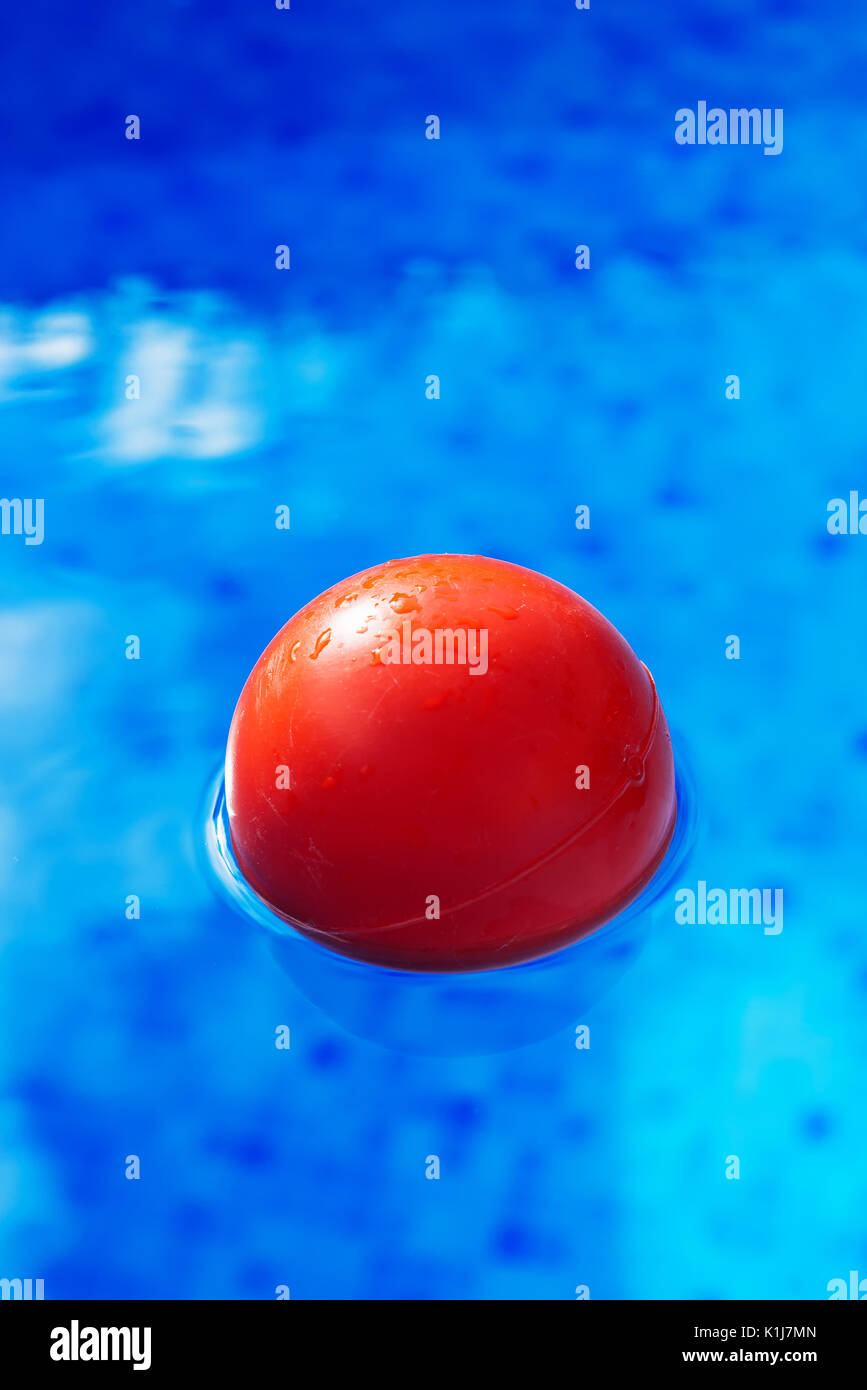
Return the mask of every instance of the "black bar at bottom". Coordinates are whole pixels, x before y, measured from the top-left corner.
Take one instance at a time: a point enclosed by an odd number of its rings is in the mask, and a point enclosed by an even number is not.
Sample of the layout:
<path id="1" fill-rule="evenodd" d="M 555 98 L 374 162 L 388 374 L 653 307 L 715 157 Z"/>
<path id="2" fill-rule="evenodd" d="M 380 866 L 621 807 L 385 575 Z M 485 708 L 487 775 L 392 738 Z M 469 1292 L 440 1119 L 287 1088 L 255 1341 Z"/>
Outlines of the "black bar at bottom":
<path id="1" fill-rule="evenodd" d="M 489 1376 L 500 1356 L 535 1350 L 547 1357 L 571 1348 L 581 1366 L 591 1354 L 603 1368 L 648 1373 L 713 1366 L 807 1367 L 823 1374 L 845 1370 L 864 1373 L 865 1309 L 844 1301 L 621 1302 L 595 1301 L 544 1304 L 550 1310 L 540 1323 L 537 1300 L 518 1313 L 508 1304 L 508 1321 L 499 1326 L 498 1303 L 447 1304 L 452 1317 L 423 1310 L 429 1305 L 402 1303 L 398 1323 L 391 1317 L 381 1324 L 374 1303 L 364 1303 L 357 1332 L 353 1327 L 356 1304 L 296 1300 L 283 1302 L 0 1301 L 0 1357 L 4 1366 L 61 1377 L 84 1374 L 92 1378 L 108 1368 L 114 1376 L 140 1373 L 156 1380 L 189 1372 L 202 1379 L 271 1368 L 297 1378 L 312 1351 L 320 1377 L 344 1357 L 355 1363 L 354 1374 L 400 1362 L 401 1379 L 412 1381 L 417 1371 L 429 1376 L 441 1356 L 444 1376 L 454 1377 L 456 1349 L 470 1333 L 476 1362 L 490 1351 Z M 452 1318 L 461 1343 L 450 1339 Z M 407 1346 L 416 1350 L 407 1361 Z"/>

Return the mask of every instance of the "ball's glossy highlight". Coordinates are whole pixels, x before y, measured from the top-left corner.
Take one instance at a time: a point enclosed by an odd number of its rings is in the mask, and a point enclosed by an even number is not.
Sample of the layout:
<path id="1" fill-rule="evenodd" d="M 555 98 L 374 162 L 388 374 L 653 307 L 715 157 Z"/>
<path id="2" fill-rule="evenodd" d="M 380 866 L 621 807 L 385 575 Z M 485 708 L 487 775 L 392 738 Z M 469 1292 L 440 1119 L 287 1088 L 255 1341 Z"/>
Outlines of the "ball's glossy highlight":
<path id="1" fill-rule="evenodd" d="M 390 562 L 343 581 L 306 606 L 279 632 L 254 666 L 234 713 L 226 756 L 226 797 L 232 848 L 246 881 L 273 912 L 305 934 L 349 957 L 394 968 L 418 971 L 476 971 L 537 959 L 584 936 L 624 908 L 646 885 L 666 853 L 676 818 L 673 757 L 666 721 L 649 673 L 614 627 L 573 591 L 531 570 L 485 557 L 432 555 Z"/>

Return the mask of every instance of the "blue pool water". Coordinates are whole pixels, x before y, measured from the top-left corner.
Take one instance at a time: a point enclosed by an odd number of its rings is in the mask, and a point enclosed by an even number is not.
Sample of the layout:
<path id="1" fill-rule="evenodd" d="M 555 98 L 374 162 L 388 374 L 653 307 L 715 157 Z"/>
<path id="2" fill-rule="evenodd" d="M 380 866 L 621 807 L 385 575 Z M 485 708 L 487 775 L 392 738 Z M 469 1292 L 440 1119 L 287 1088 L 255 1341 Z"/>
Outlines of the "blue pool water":
<path id="1" fill-rule="evenodd" d="M 45 501 L 44 543 L 0 535 L 0 1277 L 44 1278 L 46 1297 L 272 1298 L 286 1284 L 293 1298 L 570 1299 L 583 1284 L 594 1298 L 825 1297 L 828 1280 L 867 1269 L 864 861 L 867 755 L 865 538 L 828 535 L 827 501 L 866 486 L 865 14 L 856 3 L 790 0 L 570 5 L 513 0 L 268 5 L 158 3 L 142 11 L 95 2 L 90 17 L 39 1 L 8 15 L 0 64 L 0 493 Z M 537 568 L 580 591 L 618 626 L 652 670 L 670 721 L 688 746 L 703 823 L 685 884 L 783 888 L 785 928 L 680 925 L 663 913 L 629 971 L 595 1004 L 534 1045 L 433 1057 L 359 1038 L 297 987 L 258 932 L 216 895 L 202 864 L 203 804 L 247 670 L 286 617 L 330 583 L 385 558 L 428 551 L 476 551 Z M 673 112 L 701 101 L 785 109 L 785 150 L 677 147 Z M 573 269 L 577 243 L 591 245 L 591 271 Z M 291 271 L 275 270 L 274 246 L 291 245 Z M 141 117 L 141 141 L 124 140 L 128 114 Z M 429 113 L 443 121 L 439 142 L 423 138 Z M 741 660 L 724 659 L 729 634 L 741 637 Z M 591 506 L 590 531 L 573 526 L 580 503 Z M 291 507 L 291 530 L 274 528 L 277 506 Z M 741 376 L 741 400 L 724 398 L 730 373 Z M 425 378 L 436 373 L 443 398 L 425 399 Z"/>

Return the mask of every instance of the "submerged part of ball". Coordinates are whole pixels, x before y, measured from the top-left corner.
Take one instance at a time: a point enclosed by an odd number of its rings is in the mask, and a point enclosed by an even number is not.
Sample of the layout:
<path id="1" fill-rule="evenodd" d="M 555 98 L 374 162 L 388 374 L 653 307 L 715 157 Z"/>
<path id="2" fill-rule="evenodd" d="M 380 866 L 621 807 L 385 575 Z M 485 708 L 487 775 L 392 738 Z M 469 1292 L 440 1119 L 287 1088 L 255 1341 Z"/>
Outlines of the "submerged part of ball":
<path id="1" fill-rule="evenodd" d="M 226 760 L 226 794 L 232 845 L 242 873 L 273 912 L 325 946 L 359 960 L 397 969 L 447 972 L 498 968 L 539 958 L 581 938 L 625 907 L 644 888 L 665 855 L 677 815 L 670 736 L 652 677 L 617 630 L 581 597 L 554 580 L 513 564 L 477 556 L 431 555 L 388 562 L 337 584 L 291 618 L 255 663 L 233 715 Z"/>

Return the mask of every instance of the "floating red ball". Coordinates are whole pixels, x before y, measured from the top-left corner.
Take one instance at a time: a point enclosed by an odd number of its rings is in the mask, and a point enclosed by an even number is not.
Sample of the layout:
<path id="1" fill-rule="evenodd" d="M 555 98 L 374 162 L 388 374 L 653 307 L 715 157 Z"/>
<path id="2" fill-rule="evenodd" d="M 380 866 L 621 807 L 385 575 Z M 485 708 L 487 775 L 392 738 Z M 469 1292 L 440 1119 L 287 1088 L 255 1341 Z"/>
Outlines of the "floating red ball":
<path id="1" fill-rule="evenodd" d="M 513 564 L 477 556 L 430 555 L 387 562 L 332 587 L 289 620 L 255 664 L 234 713 L 226 756 L 226 794 L 232 845 L 245 879 L 274 912 L 333 951 L 382 966 L 419 971 L 465 971 L 510 965 L 543 956 L 582 937 L 626 906 L 644 888 L 664 856 L 675 822 L 674 768 L 668 728 L 651 676 L 616 629 L 582 598 L 554 580 Z"/>

